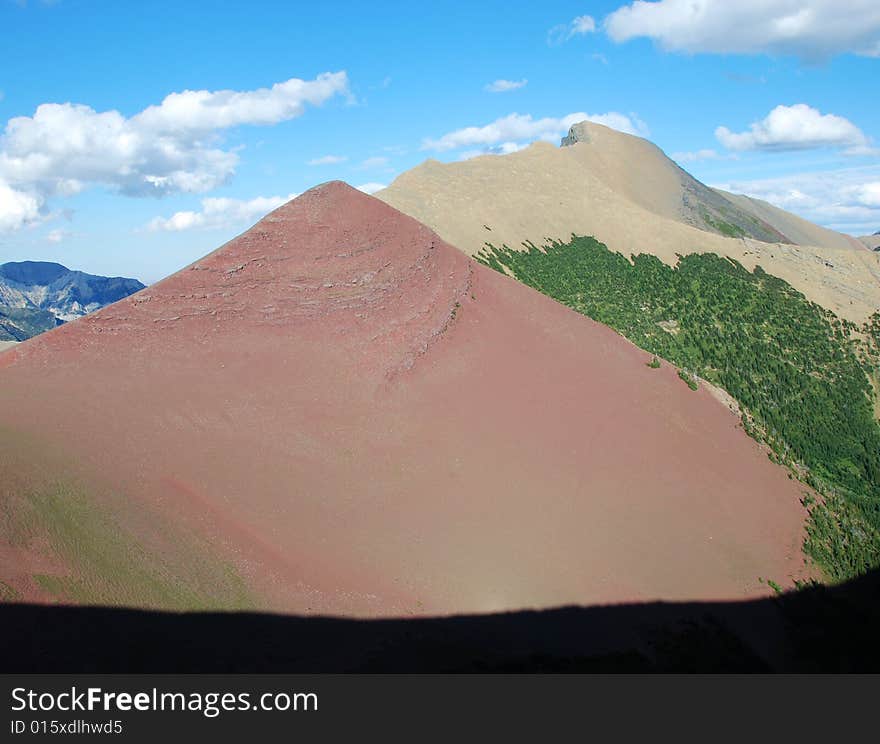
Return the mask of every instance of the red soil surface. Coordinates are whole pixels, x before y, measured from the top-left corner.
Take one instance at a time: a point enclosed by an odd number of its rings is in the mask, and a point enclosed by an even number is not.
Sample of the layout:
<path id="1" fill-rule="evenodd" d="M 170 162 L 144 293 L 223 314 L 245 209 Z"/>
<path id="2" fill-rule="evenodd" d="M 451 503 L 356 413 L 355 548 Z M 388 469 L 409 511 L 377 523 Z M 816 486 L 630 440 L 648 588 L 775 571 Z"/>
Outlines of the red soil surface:
<path id="1" fill-rule="evenodd" d="M 646 354 L 613 332 L 516 282 L 475 263 L 418 222 L 338 181 L 309 190 L 206 258 L 127 299 L 0 355 L 0 427 L 43 438 L 138 505 L 207 536 L 240 570 L 266 607 L 285 611 L 375 615 L 428 614 L 656 599 L 724 599 L 766 594 L 760 576 L 780 581 L 803 574 L 801 490 L 738 428 L 736 418 L 704 390 L 692 393 L 668 365 L 652 371 Z"/>

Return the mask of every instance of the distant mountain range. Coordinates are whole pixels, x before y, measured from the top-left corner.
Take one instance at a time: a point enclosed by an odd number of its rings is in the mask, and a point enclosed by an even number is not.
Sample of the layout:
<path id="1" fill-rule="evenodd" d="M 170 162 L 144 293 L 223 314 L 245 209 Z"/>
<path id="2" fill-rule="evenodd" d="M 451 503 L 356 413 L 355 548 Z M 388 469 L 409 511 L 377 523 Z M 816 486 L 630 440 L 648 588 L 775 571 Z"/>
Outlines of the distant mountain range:
<path id="1" fill-rule="evenodd" d="M 94 311 L 143 289 L 145 285 L 136 279 L 98 276 L 72 270 L 58 263 L 31 261 L 0 264 L 0 341 L 21 341 Z"/>

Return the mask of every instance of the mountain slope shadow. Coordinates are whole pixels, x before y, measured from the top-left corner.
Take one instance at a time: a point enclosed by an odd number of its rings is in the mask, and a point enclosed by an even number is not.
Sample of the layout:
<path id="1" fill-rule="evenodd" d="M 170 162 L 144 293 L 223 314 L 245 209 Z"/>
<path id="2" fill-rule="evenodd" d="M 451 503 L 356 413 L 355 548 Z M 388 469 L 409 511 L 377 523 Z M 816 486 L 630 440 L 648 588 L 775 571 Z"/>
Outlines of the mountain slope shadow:
<path id="1" fill-rule="evenodd" d="M 52 606 L 13 604 L 0 606 L 0 654 L 5 673 L 52 672 L 85 673 L 231 672 L 575 672 L 583 671 L 656 672 L 709 671 L 713 672 L 780 671 L 860 672 L 880 670 L 880 654 L 871 636 L 880 621 L 880 570 L 835 588 L 813 587 L 772 599 L 710 603 L 652 603 L 430 618 L 368 620 L 259 614 L 177 614 L 114 608 Z"/>

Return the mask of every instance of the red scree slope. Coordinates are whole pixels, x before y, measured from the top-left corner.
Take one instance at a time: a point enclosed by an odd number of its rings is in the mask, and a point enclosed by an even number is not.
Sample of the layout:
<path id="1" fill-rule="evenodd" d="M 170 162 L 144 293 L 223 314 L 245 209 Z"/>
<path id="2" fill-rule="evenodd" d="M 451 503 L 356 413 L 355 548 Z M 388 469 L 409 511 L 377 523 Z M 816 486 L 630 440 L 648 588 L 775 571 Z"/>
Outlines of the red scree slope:
<path id="1" fill-rule="evenodd" d="M 648 369 L 648 355 L 608 329 L 514 281 L 473 262 L 418 222 L 338 181 L 313 188 L 199 262 L 113 306 L 32 340 L 0 357 L 0 427 L 46 441 L 143 508 L 207 537 L 241 571 L 264 607 L 287 611 L 369 615 L 430 614 L 655 599 L 738 598 L 767 592 L 759 576 L 782 581 L 803 574 L 800 490 L 739 428 L 735 417 L 705 391 L 691 392 L 670 367 Z"/>

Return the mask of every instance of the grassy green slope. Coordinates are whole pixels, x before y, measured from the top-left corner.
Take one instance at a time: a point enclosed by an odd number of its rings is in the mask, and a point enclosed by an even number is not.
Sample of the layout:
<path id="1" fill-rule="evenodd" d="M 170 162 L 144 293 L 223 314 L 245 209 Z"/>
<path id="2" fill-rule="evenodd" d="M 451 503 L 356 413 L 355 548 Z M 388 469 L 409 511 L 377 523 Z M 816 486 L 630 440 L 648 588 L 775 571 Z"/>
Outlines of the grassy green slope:
<path id="1" fill-rule="evenodd" d="M 824 495 L 822 503 L 811 504 L 805 551 L 835 580 L 850 578 L 880 564 L 880 428 L 874 416 L 871 375 L 876 375 L 879 315 L 862 330 L 806 299 L 785 282 L 757 268 L 753 274 L 734 261 L 711 254 L 690 254 L 671 268 L 652 255 L 636 255 L 631 262 L 592 238 L 572 236 L 572 241 L 518 251 L 488 245 L 476 258 L 499 271 L 506 269 L 523 282 L 594 319 L 607 324 L 645 350 L 678 365 L 686 382 L 695 374 L 723 388 L 741 404 L 745 430 L 771 448 L 774 459 L 789 466 L 793 473 Z"/>
<path id="2" fill-rule="evenodd" d="M 146 508 L 127 495 L 98 486 L 73 473 L 65 457 L 49 452 L 42 441 L 0 426 L 0 554 L 33 557 L 30 569 L 27 562 L 4 566 L 0 560 L 0 602 L 24 599 L 14 577 L 26 575 L 26 581 L 57 601 L 67 603 L 147 607 L 174 610 L 227 610 L 250 609 L 262 605 L 234 564 L 205 537 Z"/>
<path id="3" fill-rule="evenodd" d="M 5 501 L 6 506 L 15 505 L 7 510 L 3 521 L 8 542 L 25 548 L 38 543 L 71 569 L 63 574 L 36 574 L 32 577 L 42 589 L 59 601 L 88 604 L 152 607 L 179 610 L 230 610 L 250 608 L 254 603 L 243 581 L 232 565 L 222 560 L 192 535 L 185 535 L 186 541 L 177 540 L 174 552 L 164 553 L 149 548 L 115 519 L 111 512 L 88 495 L 84 487 L 59 482 L 21 494 L 18 499 Z"/>

